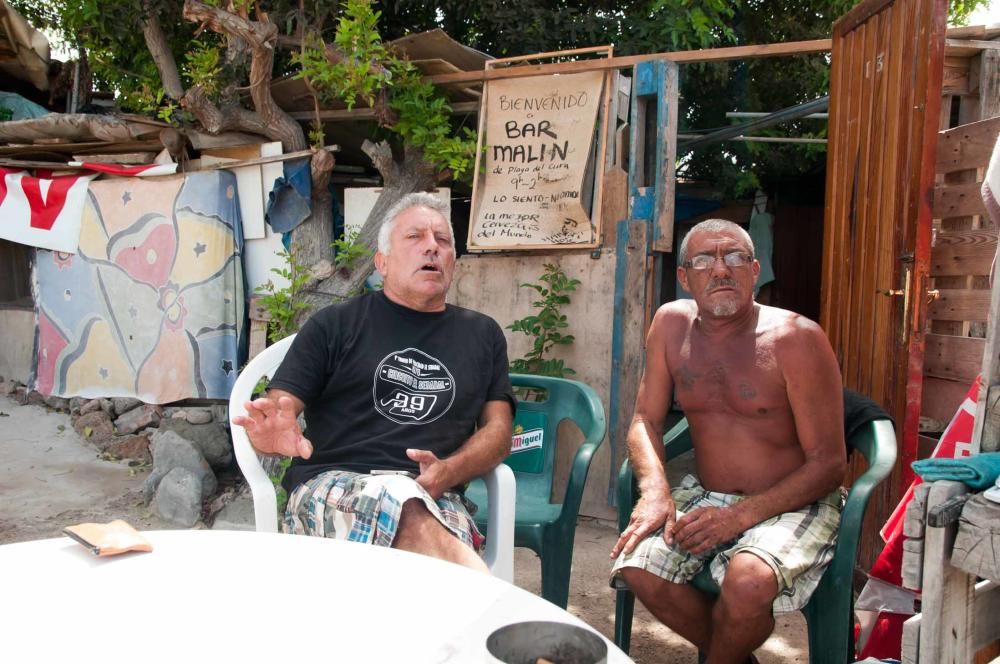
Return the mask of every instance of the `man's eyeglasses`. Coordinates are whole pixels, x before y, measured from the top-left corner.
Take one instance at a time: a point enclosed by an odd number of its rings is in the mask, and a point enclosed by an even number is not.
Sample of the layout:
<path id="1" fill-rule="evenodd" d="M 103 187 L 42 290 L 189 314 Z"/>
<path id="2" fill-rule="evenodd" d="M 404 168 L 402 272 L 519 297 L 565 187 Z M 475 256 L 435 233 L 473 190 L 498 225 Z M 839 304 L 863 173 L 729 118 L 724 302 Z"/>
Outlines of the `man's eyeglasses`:
<path id="1" fill-rule="evenodd" d="M 721 258 L 726 266 L 733 268 L 743 267 L 751 263 L 754 259 L 751 255 L 743 252 L 735 251 L 723 255 L 719 257 L 707 254 L 698 254 L 682 264 L 684 267 L 695 270 L 706 270 L 712 268 L 717 260 Z"/>

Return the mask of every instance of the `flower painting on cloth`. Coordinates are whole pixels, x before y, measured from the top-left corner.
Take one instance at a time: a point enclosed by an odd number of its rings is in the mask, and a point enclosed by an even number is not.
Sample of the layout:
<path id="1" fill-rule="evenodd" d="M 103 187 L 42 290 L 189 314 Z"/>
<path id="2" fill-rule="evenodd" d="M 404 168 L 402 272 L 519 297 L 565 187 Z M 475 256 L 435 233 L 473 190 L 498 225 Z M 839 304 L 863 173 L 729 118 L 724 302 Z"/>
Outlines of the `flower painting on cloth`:
<path id="1" fill-rule="evenodd" d="M 227 171 L 211 171 L 157 179 L 119 178 L 92 182 L 83 215 L 78 253 L 74 255 L 38 250 L 34 273 L 37 331 L 34 386 L 41 393 L 67 397 L 128 396 L 150 403 L 165 403 L 187 398 L 228 398 L 235 379 L 243 333 L 245 301 L 242 262 L 242 239 L 235 177 Z"/>

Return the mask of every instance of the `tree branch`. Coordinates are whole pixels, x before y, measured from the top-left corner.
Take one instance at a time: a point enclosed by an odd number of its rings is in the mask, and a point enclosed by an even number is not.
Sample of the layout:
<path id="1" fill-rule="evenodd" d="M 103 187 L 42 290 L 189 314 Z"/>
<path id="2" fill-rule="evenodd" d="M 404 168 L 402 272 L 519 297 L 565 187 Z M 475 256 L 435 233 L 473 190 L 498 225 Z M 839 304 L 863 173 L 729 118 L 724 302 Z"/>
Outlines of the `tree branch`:
<path id="1" fill-rule="evenodd" d="M 176 63 L 151 0 L 143 0 L 145 19 L 143 23 L 143 31 L 146 43 L 159 72 L 165 93 L 171 100 L 180 101 L 184 95 L 185 91 L 179 75 Z"/>
<path id="2" fill-rule="evenodd" d="M 202 23 L 215 32 L 244 40 L 251 48 L 250 92 L 256 114 L 234 107 L 230 109 L 215 109 L 203 91 L 187 106 L 206 127 L 209 132 L 218 127 L 217 131 L 236 129 L 259 133 L 273 140 L 281 141 L 286 152 L 306 149 L 307 145 L 301 126 L 276 104 L 271 94 L 270 87 L 273 71 L 274 41 L 278 32 L 277 27 L 261 13 L 261 21 L 251 21 L 221 9 L 210 6 L 198 0 L 185 0 L 183 14 L 186 20 Z M 214 122 L 210 125 L 200 116 L 199 112 L 205 113 L 207 118 Z M 186 97 L 196 90 L 197 85 Z"/>

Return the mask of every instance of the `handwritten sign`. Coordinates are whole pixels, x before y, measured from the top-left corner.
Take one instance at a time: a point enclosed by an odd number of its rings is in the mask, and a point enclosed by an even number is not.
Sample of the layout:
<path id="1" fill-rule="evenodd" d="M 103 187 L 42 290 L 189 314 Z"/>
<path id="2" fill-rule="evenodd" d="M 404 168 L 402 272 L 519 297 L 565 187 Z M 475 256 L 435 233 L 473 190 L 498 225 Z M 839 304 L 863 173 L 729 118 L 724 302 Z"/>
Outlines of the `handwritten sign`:
<path id="1" fill-rule="evenodd" d="M 599 234 L 589 215 L 589 202 L 584 200 L 584 180 L 596 133 L 595 127 L 601 102 L 604 72 L 505 79 L 488 82 L 486 92 L 484 150 L 480 153 L 468 245 L 470 250 L 510 248 L 550 248 L 554 246 L 596 246 Z"/>

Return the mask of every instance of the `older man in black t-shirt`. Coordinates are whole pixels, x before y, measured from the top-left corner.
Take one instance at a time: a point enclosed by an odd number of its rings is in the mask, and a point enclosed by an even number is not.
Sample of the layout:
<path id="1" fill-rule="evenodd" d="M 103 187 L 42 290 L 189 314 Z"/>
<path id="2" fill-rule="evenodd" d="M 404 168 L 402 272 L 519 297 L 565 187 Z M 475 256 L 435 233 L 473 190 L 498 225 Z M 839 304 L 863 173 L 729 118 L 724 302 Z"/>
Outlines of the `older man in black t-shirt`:
<path id="1" fill-rule="evenodd" d="M 267 396 L 247 404 L 248 416 L 233 421 L 245 427 L 251 442 L 260 453 L 295 457 L 282 483 L 290 493 L 282 528 L 290 532 L 367 542 L 418 552 L 486 571 L 477 554 L 482 538 L 465 506 L 460 487 L 499 464 L 509 451 L 515 403 L 510 386 L 505 338 L 496 322 L 484 315 L 445 303 L 456 260 L 453 233 L 445 207 L 430 194 L 410 194 L 390 210 L 380 230 L 375 265 L 384 278 L 384 289 L 320 310 L 305 323 L 269 386 Z M 299 427 L 296 416 L 304 410 L 308 440 Z"/>

